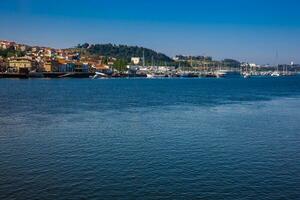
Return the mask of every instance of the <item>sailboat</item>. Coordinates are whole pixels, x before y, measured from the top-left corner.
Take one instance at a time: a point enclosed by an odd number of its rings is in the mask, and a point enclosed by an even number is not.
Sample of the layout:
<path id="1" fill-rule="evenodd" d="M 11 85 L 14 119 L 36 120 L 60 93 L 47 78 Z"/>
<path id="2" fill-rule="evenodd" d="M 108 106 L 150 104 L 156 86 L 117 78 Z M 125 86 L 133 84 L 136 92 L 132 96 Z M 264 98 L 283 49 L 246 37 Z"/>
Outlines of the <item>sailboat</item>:
<path id="1" fill-rule="evenodd" d="M 218 66 L 218 70 L 216 72 L 216 77 L 219 78 L 224 77 L 226 75 L 227 71 L 226 70 L 222 70 L 219 62 Z"/>
<path id="2" fill-rule="evenodd" d="M 248 66 L 246 66 L 246 71 L 242 73 L 244 74 L 242 74 L 244 78 L 250 78 L 251 77 L 251 73 L 249 72 L 248 71 Z"/>
<path id="3" fill-rule="evenodd" d="M 277 68 L 276 71 L 275 71 L 270 75 L 273 77 L 279 77 L 280 76 L 279 69 L 279 64 L 277 64 Z M 276 51 L 276 60 L 278 60 L 278 51 Z"/>
<path id="4" fill-rule="evenodd" d="M 279 77 L 280 75 L 281 74 L 277 71 L 275 71 L 270 75 L 273 77 Z"/>

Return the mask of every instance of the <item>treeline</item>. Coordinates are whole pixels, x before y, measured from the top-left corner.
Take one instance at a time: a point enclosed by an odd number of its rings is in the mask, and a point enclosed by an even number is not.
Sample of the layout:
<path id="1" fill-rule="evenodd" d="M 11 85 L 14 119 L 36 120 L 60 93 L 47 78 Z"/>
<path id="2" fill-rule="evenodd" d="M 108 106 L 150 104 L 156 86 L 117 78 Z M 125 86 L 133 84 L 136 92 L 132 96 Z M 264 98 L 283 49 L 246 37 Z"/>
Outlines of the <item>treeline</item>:
<path id="1" fill-rule="evenodd" d="M 15 57 L 20 57 L 25 56 L 25 52 L 23 52 L 19 50 L 15 50 L 15 48 L 13 47 L 11 47 L 7 49 L 0 49 L 0 57 L 5 58 L 12 57 L 17 56 Z"/>
<path id="2" fill-rule="evenodd" d="M 127 60 L 125 61 L 130 62 L 131 58 L 134 57 L 143 57 L 143 53 L 145 57 L 146 64 L 150 64 L 153 63 L 158 65 L 159 64 L 172 64 L 174 61 L 169 57 L 164 54 L 156 52 L 153 50 L 146 48 L 135 46 L 120 45 L 108 44 L 90 44 L 86 43 L 84 44 L 80 44 L 76 47 L 81 53 L 91 55 L 98 55 L 110 57 L 114 57 L 118 59 Z"/>
<path id="3" fill-rule="evenodd" d="M 232 59 L 224 59 L 222 62 L 223 66 L 227 67 L 236 68 L 240 68 L 241 64 L 239 61 Z"/>

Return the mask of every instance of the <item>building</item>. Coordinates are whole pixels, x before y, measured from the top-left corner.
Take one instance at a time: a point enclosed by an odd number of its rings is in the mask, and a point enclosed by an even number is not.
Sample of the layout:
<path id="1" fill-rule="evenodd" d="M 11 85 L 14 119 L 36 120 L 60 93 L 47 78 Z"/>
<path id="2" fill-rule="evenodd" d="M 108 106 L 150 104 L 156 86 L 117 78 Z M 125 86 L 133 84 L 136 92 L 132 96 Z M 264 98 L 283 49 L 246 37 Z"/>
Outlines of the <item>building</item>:
<path id="1" fill-rule="evenodd" d="M 47 72 L 51 72 L 52 70 L 52 65 L 51 61 L 47 61 L 43 63 L 42 71 Z"/>
<path id="2" fill-rule="evenodd" d="M 7 68 L 5 60 L 0 56 L 0 72 L 5 72 Z"/>
<path id="3" fill-rule="evenodd" d="M 17 49 L 23 52 L 26 51 L 26 46 L 24 45 L 18 45 Z"/>
<path id="4" fill-rule="evenodd" d="M 141 58 L 139 57 L 133 57 L 132 56 L 131 61 L 134 65 L 137 65 L 141 62 Z"/>
<path id="5" fill-rule="evenodd" d="M 107 65 L 99 63 L 94 63 L 90 64 L 91 68 L 90 67 L 90 72 L 97 72 L 95 71 L 99 72 L 102 72 L 110 70 L 110 67 Z"/>
<path id="6" fill-rule="evenodd" d="M 45 61 L 43 65 L 43 70 L 41 71 L 48 72 L 68 72 L 68 63 L 64 60 L 59 59 L 57 60 L 49 60 Z"/>
<path id="7" fill-rule="evenodd" d="M 8 63 L 8 70 L 11 72 L 22 73 L 26 73 L 30 71 L 33 66 L 33 62 L 31 58 L 25 57 L 19 57 L 15 58 L 11 58 Z"/>
<path id="8" fill-rule="evenodd" d="M 75 65 L 74 72 L 78 72 L 87 73 L 89 72 L 89 65 L 87 63 L 83 63 L 78 62 L 74 63 Z"/>
<path id="9" fill-rule="evenodd" d="M 5 41 L 7 40 L 3 40 L 1 41 L 0 42 L 0 48 L 3 49 L 7 49 L 11 47 L 13 47 L 17 44 L 15 42 Z"/>

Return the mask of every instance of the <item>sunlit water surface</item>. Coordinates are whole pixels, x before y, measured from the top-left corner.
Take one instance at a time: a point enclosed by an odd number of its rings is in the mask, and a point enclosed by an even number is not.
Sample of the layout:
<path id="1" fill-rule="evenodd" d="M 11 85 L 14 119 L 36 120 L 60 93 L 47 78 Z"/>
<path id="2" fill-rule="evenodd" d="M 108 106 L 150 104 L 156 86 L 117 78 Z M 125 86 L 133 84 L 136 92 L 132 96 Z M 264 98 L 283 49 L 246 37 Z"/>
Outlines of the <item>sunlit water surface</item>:
<path id="1" fill-rule="evenodd" d="M 300 77 L 259 78 L 245 79 L 234 77 L 225 79 L 160 79 L 156 80 L 136 79 L 97 80 L 79 79 L 50 80 L 42 79 L 24 80 L 0 79 L 0 199 L 186 199 L 300 199 Z"/>

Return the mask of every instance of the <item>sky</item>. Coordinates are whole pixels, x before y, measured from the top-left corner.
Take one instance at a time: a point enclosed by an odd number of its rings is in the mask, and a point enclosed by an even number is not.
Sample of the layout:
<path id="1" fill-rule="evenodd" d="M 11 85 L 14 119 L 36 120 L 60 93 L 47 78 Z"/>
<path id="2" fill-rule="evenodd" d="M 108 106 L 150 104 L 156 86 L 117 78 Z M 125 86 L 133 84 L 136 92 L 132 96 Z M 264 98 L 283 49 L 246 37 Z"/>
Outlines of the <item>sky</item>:
<path id="1" fill-rule="evenodd" d="M 260 64 L 291 63 L 290 62 L 300 63 L 300 0 L 294 0 L 83 0 L 50 0 L 46 1 L 36 0 L 6 0 L 0 2 L 0 39 L 12 40 L 21 43 L 59 48 L 71 47 L 81 43 L 106 43 L 136 45 L 146 47 L 173 56 L 178 54 L 189 55 L 200 55 L 211 56 L 216 59 L 234 58 L 240 61 L 253 62 Z"/>

